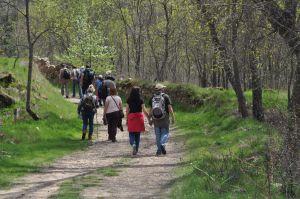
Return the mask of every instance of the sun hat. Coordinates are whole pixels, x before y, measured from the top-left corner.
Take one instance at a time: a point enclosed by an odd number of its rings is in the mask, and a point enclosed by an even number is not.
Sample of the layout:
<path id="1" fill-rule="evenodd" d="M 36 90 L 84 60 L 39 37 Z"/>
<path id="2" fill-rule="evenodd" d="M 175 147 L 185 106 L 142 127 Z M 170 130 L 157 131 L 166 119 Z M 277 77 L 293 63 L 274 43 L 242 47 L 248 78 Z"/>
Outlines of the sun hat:
<path id="1" fill-rule="evenodd" d="M 157 90 L 161 90 L 162 89 L 167 87 L 162 84 L 158 83 L 155 85 L 155 89 Z"/>

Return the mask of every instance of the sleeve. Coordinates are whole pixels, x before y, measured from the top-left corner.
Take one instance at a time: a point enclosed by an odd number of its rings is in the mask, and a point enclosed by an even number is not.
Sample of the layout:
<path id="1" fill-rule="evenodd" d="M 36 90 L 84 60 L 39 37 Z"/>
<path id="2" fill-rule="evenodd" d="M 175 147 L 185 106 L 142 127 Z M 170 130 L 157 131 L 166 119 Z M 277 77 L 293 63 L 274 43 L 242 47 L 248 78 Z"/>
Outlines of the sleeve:
<path id="1" fill-rule="evenodd" d="M 149 107 L 153 108 L 152 107 L 152 98 L 154 97 L 151 97 L 149 101 Z"/>
<path id="2" fill-rule="evenodd" d="M 82 108 L 82 104 L 83 98 L 82 98 L 79 103 L 77 109 L 77 113 L 80 114 Z"/>
<path id="3" fill-rule="evenodd" d="M 166 94 L 164 94 L 165 101 L 167 106 L 169 105 L 173 105 L 172 104 L 170 97 Z"/>

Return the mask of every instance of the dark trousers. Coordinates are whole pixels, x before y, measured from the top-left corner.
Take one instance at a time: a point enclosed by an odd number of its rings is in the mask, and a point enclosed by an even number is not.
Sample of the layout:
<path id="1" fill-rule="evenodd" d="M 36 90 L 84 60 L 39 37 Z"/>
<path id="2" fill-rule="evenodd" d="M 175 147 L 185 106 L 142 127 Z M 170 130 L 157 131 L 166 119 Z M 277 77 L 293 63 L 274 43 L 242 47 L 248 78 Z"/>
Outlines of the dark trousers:
<path id="1" fill-rule="evenodd" d="M 76 87 L 78 87 L 78 90 L 80 98 L 82 98 L 82 92 L 79 82 L 79 80 L 72 80 L 72 87 L 73 95 L 71 96 L 75 97 L 76 95 Z"/>
<path id="2" fill-rule="evenodd" d="M 84 133 L 85 132 L 87 131 L 87 127 L 89 126 L 89 135 L 91 136 L 93 133 L 94 116 L 94 114 L 96 113 L 92 112 L 88 112 L 90 113 L 83 113 L 82 115 L 83 125 L 82 129 Z"/>
<path id="3" fill-rule="evenodd" d="M 131 146 L 134 146 L 135 145 L 137 150 L 138 150 L 140 141 L 140 134 L 142 133 L 138 132 L 129 132 L 129 141 Z"/>
<path id="4" fill-rule="evenodd" d="M 109 140 L 116 141 L 116 137 L 118 124 L 120 119 L 119 116 L 119 112 L 117 111 L 118 112 L 114 112 L 106 114 L 106 117 L 108 125 L 108 136 Z"/>

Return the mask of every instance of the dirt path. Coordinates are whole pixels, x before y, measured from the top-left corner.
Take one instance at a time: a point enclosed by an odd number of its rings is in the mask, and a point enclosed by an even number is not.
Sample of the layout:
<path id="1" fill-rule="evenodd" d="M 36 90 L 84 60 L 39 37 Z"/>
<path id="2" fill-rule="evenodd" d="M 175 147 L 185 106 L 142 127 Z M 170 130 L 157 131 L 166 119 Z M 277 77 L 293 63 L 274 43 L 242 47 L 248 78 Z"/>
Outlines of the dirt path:
<path id="1" fill-rule="evenodd" d="M 170 190 L 169 188 L 176 179 L 173 170 L 181 163 L 182 153 L 182 144 L 175 141 L 174 136 L 171 138 L 167 148 L 167 155 L 158 157 L 155 156 L 156 149 L 153 129 L 149 127 L 148 132 L 142 134 L 140 152 L 135 158 L 131 154 L 131 148 L 128 143 L 128 132 L 118 132 L 117 137 L 118 143 L 112 143 L 107 141 L 106 126 L 100 125 L 97 138 L 97 134 L 94 134 L 95 144 L 83 151 L 79 151 L 58 160 L 49 167 L 45 168 L 39 173 L 27 175 L 21 179 L 9 190 L 0 190 L 0 198 L 48 198 L 57 192 L 62 182 L 80 176 L 90 175 L 95 171 L 104 168 L 113 168 L 119 171 L 117 176 L 111 176 L 103 177 L 99 185 L 85 189 L 79 194 L 83 198 L 165 198 Z M 98 113 L 98 121 L 101 122 L 102 115 Z M 76 100 L 69 100 L 75 103 Z M 170 131 L 174 133 L 174 128 Z M 102 109 L 98 112 L 102 113 Z"/>

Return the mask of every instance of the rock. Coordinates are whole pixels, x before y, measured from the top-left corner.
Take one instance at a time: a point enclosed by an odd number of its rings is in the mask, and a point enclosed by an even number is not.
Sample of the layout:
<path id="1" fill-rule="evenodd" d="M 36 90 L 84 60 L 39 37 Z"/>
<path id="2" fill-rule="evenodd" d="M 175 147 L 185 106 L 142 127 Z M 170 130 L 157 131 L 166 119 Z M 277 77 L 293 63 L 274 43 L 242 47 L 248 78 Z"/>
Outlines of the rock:
<path id="1" fill-rule="evenodd" d="M 10 96 L 4 93 L 0 93 L 0 108 L 4 108 L 12 105 L 15 103 L 15 100 Z"/>
<path id="2" fill-rule="evenodd" d="M 12 75 L 13 74 L 7 73 L 0 73 L 0 84 L 4 86 L 4 87 L 8 87 L 9 85 L 10 84 L 14 82 L 15 82 L 15 80 Z"/>

